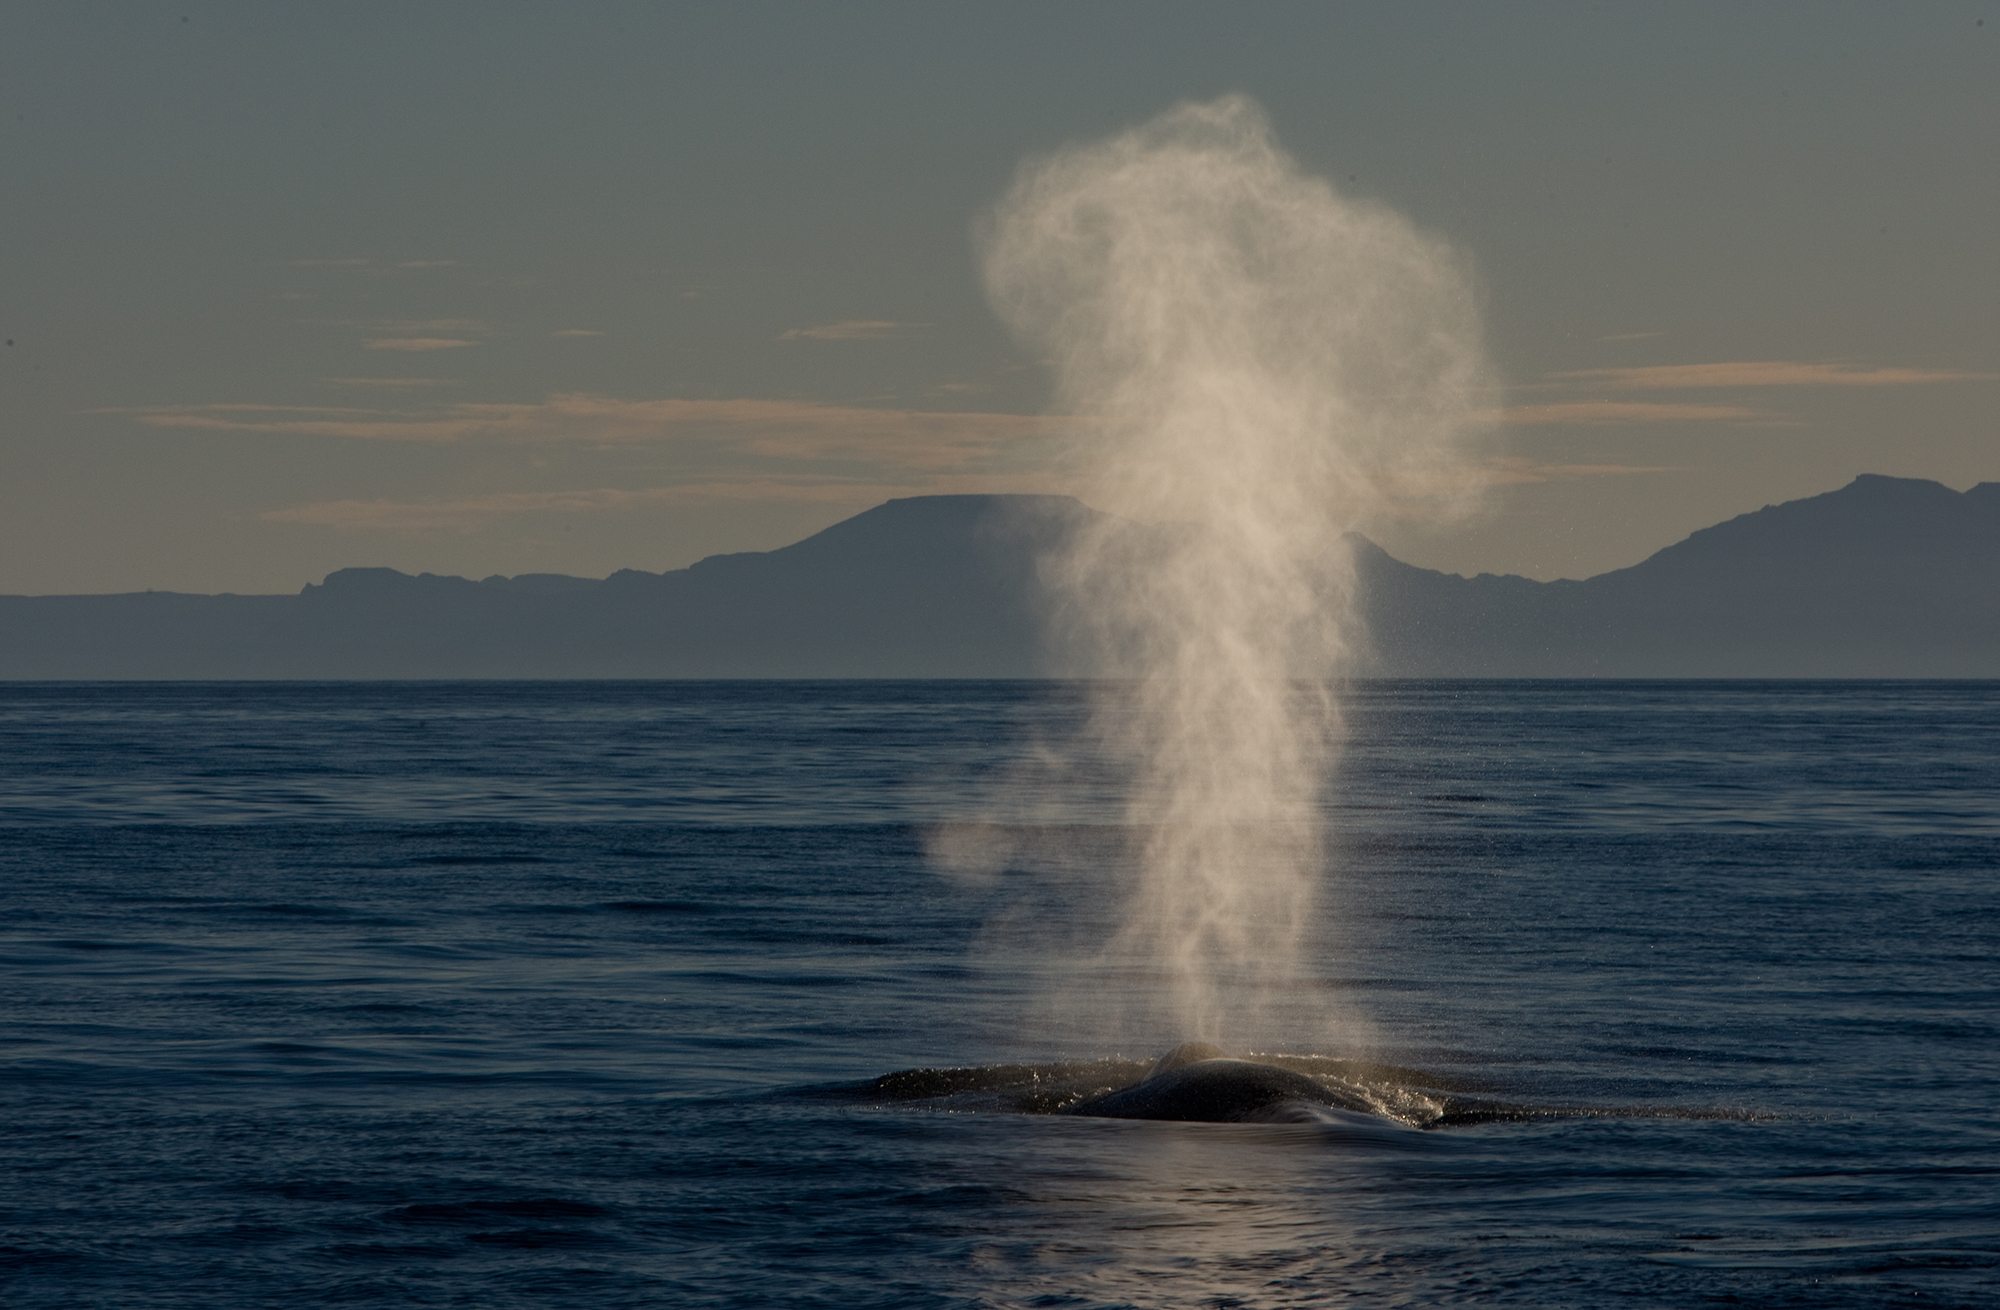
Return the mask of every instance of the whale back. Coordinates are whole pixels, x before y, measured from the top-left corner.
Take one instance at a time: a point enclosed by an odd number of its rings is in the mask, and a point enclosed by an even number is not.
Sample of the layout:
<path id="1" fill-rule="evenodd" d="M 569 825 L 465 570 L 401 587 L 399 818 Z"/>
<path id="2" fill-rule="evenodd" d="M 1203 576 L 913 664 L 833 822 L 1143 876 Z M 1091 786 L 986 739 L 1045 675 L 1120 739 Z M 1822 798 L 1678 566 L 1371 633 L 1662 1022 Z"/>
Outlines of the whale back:
<path id="1" fill-rule="evenodd" d="M 1179 1044 L 1158 1059 L 1148 1074 L 1148 1078 L 1206 1060 L 1230 1058 L 1224 1050 L 1208 1042 L 1192 1041 Z"/>
<path id="2" fill-rule="evenodd" d="M 1313 1106 L 1354 1110 L 1370 1109 L 1358 1096 L 1344 1095 L 1304 1074 L 1267 1064 L 1198 1052 L 1203 1044 L 1189 1043 L 1170 1052 L 1147 1077 L 1137 1083 L 1086 1099 L 1065 1111 L 1080 1116 L 1196 1122 L 1279 1122 L 1310 1118 Z"/>

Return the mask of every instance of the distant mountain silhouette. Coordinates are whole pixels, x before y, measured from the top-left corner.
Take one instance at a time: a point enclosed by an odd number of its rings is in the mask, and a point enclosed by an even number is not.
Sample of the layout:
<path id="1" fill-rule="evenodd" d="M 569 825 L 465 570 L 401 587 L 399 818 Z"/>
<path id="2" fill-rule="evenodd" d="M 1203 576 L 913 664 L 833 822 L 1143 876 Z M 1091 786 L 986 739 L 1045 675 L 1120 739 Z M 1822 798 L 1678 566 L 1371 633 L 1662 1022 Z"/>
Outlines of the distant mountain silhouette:
<path id="1" fill-rule="evenodd" d="M 778 551 L 711 556 L 686 569 L 659 574 L 624 569 L 601 581 L 552 575 L 468 579 L 373 568 L 339 570 L 295 596 L 134 595 L 0 598 L 0 676 L 5 678 L 1002 677 L 1040 674 L 1043 614 L 1036 560 L 1090 510 L 1068 497 L 942 496 L 894 500 Z"/>
<path id="2" fill-rule="evenodd" d="M 1039 562 L 1097 514 L 1069 497 L 943 496 L 894 500 L 778 551 L 715 556 L 667 574 L 623 570 L 602 581 L 544 574 L 472 580 L 382 569 L 343 569 L 292 597 L 161 594 L 0 598 L 0 678 L 1035 677 L 1066 671 L 1046 652 L 1051 606 Z M 1405 565 L 1361 538 L 1354 543 L 1373 674 L 1424 676 L 2000 677 L 2000 482 L 1958 493 L 1933 482 L 1865 476 L 1836 492 L 1763 509 L 1698 532 L 1637 565 L 1582 581 L 1539 582 L 1512 576 L 1461 577 Z"/>
<path id="3" fill-rule="evenodd" d="M 1838 491 L 1758 510 L 1695 533 L 1636 565 L 1581 581 L 1538 582 L 1489 574 L 1470 579 L 1410 568 L 1369 547 L 1363 574 L 1374 642 L 1384 668 L 1414 675 L 1689 677 L 2000 677 L 2000 483 L 1983 483 L 1962 494 L 1931 481 L 1864 475 Z"/>

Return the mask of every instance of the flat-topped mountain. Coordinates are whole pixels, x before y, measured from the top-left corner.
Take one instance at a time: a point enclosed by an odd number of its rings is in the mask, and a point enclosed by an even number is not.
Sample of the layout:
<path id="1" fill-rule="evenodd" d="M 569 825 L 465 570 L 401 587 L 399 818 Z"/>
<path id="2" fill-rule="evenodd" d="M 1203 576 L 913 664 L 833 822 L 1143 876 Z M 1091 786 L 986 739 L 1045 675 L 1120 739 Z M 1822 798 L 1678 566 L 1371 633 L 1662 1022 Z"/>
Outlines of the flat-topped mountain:
<path id="1" fill-rule="evenodd" d="M 0 678 L 1029 677 L 1065 673 L 1046 651 L 1051 605 L 1040 562 L 1097 513 L 1069 497 L 940 496 L 894 500 L 779 550 L 715 556 L 666 574 L 624 570 L 601 580 L 535 574 L 474 580 L 380 569 L 343 569 L 292 597 L 156 594 L 0 598 Z M 1539 582 L 1507 576 L 1462 577 L 1404 565 L 1363 539 L 1354 543 L 1373 674 L 1424 676 L 2000 677 L 2000 482 L 1959 493 L 1931 481 L 1864 476 L 1836 492 L 1762 509 L 1697 532 L 1637 565 L 1582 581 Z"/>

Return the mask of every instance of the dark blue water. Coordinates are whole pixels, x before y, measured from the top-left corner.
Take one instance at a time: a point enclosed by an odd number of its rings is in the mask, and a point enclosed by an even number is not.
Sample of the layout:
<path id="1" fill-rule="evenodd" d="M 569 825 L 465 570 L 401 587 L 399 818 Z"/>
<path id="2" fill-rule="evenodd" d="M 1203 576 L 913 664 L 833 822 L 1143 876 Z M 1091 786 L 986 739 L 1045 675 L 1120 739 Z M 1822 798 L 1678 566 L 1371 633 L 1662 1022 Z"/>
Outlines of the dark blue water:
<path id="1" fill-rule="evenodd" d="M 1116 783 L 1102 776 L 995 811 L 991 780 L 1081 712 L 1075 689 L 989 684 L 812 685 L 0 686 L 0 1305 L 230 1306 L 1963 1305 L 1992 1301 L 2000 1271 L 2000 686 L 1966 684 L 1540 684 L 1367 685 L 1354 693 L 1352 751 L 1326 801 L 1339 841 L 1299 1013 L 1326 1016 L 1294 1054 L 1367 1061 L 1420 1106 L 1504 1106 L 1510 1113 L 1295 1125 L 1162 1124 L 1014 1113 L 1005 1101 L 881 1097 L 866 1082 L 895 1069 L 1148 1056 L 1155 1035 L 1094 1050 L 1031 1019 L 1074 946 L 1109 923 Z M 926 852 L 961 824 L 1032 819 L 1079 858 L 973 880 L 939 875 Z"/>

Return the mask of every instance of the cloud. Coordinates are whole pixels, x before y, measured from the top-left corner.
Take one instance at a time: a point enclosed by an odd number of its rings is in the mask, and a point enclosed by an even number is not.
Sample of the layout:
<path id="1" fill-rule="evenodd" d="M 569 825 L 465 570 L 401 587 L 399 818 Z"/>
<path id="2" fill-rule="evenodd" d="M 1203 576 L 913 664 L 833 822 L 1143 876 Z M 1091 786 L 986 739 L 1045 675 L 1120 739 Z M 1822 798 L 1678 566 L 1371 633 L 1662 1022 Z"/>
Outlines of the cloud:
<path id="1" fill-rule="evenodd" d="M 397 416 L 392 410 L 339 406 L 273 406 L 233 403 L 101 410 L 95 412 L 128 414 L 147 427 L 172 430 L 358 438 L 389 441 L 436 442 L 452 440 L 463 433 L 434 418 Z"/>
<path id="2" fill-rule="evenodd" d="M 1549 462 L 1509 456 L 1490 460 L 1486 471 L 1489 485 L 1533 485 L 1572 480 L 1651 475 L 1679 471 L 1669 466 L 1571 462 Z"/>
<path id="3" fill-rule="evenodd" d="M 1837 362 L 1773 361 L 1731 361 L 1722 362 L 1576 370 L 1551 374 L 1556 382 L 1621 391 L 1640 391 L 1774 387 L 1868 387 L 1924 385 L 1997 380 L 2000 373 L 1899 367 L 1873 367 Z"/>
<path id="4" fill-rule="evenodd" d="M 408 335 L 435 334 L 473 335 L 490 333 L 493 329 L 487 320 L 468 317 L 438 317 L 423 319 L 389 319 L 369 321 L 359 324 L 374 332 Z"/>
<path id="5" fill-rule="evenodd" d="M 520 445 L 598 446 L 700 443 L 759 458 L 784 461 L 870 461 L 923 469 L 964 469 L 1010 455 L 1079 425 L 1076 419 L 974 410 L 914 410 L 767 399 L 625 399 L 572 392 L 523 403 L 464 403 L 413 409 L 328 408 L 234 404 L 153 407 L 119 410 L 151 428 L 424 443 L 483 441 Z"/>
<path id="6" fill-rule="evenodd" d="M 1745 426 L 1792 426 L 1798 421 L 1781 413 L 1742 405 L 1645 401 L 1579 400 L 1505 407 L 1493 415 L 1500 423 L 1514 427 L 1579 426 L 1617 426 L 1646 423 L 1674 423 L 1685 424 L 1724 423 Z"/>
<path id="7" fill-rule="evenodd" d="M 422 353 L 469 348 L 481 344 L 479 338 L 492 333 L 493 327 L 487 320 L 468 317 L 437 317 L 423 319 L 333 320 L 337 325 L 361 327 L 368 335 L 362 346 L 366 350 L 412 353 Z"/>
<path id="8" fill-rule="evenodd" d="M 476 346 L 477 342 L 466 338 L 429 336 L 409 337 L 381 337 L 364 341 L 364 348 L 369 350 L 420 353 L 465 348 Z"/>
<path id="9" fill-rule="evenodd" d="M 554 331 L 551 336 L 559 339 L 570 338 L 593 338 L 605 336 L 604 330 L 583 328 L 565 328 Z"/>
<path id="10" fill-rule="evenodd" d="M 1513 388 L 1520 393 L 1567 394 L 1575 398 L 1509 406 L 1493 413 L 1494 420 L 1515 427 L 1593 426 L 1598 427 L 1638 424 L 1723 424 L 1764 427 L 1797 426 L 1800 420 L 1784 412 L 1740 404 L 1625 398 L 1635 393 L 1912 386 L 2000 380 L 2000 373 L 1906 367 L 1877 367 L 1841 362 L 1755 360 L 1579 369 L 1550 373 L 1541 382 Z"/>
<path id="11" fill-rule="evenodd" d="M 327 378 L 328 382 L 338 386 L 362 389 L 403 390 L 414 390 L 454 384 L 452 379 L 417 377 L 347 376 Z"/>
<path id="12" fill-rule="evenodd" d="M 278 405 L 242 402 L 189 405 L 132 407 L 128 406 L 104 407 L 86 411 L 91 413 L 128 415 L 151 426 L 185 426 L 181 424 L 159 421 L 168 416 L 274 416 L 297 415 L 311 416 L 372 415 L 384 412 L 366 407 L 306 405 Z"/>
<path id="13" fill-rule="evenodd" d="M 327 501 L 264 511 L 260 520 L 361 532 L 475 532 L 494 523 L 528 517 L 615 513 L 703 503 L 785 503 L 821 505 L 859 510 L 901 495 L 1052 490 L 1056 489 L 1031 478 L 993 474 L 902 480 L 861 480 L 811 476 L 714 478 L 661 487 L 518 491 L 429 499 L 351 499 Z"/>
<path id="14" fill-rule="evenodd" d="M 880 320 L 850 319 L 810 327 L 788 329 L 779 336 L 781 340 L 849 341 L 883 339 L 902 335 L 929 326 L 928 324 Z"/>
<path id="15" fill-rule="evenodd" d="M 257 516 L 263 521 L 356 530 L 427 531 L 472 531 L 490 521 L 536 514 L 594 512 L 630 508 L 671 498 L 653 490 L 591 489 L 587 490 L 507 492 L 426 500 L 358 499 L 333 500 L 265 511 Z"/>

